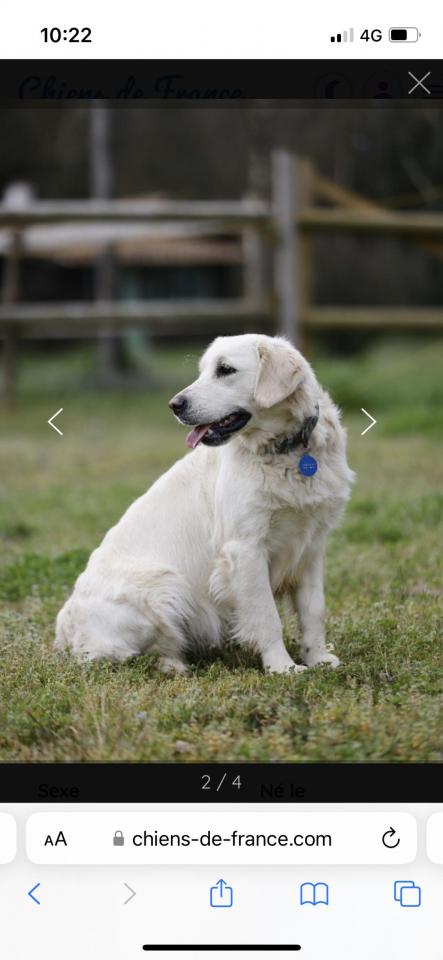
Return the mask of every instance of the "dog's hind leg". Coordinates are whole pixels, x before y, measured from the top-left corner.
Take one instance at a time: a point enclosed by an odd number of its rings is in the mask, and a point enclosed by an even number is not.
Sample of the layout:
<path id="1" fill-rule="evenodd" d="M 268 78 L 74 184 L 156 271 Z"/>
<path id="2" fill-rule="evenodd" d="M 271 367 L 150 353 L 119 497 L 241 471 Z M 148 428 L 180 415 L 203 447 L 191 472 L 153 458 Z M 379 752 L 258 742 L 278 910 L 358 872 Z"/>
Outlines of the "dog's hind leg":
<path id="1" fill-rule="evenodd" d="M 80 660 L 97 660 L 107 658 L 120 661 L 146 653 L 159 654 L 159 668 L 164 672 L 186 672 L 186 667 L 184 659 L 187 643 L 185 626 L 191 604 L 190 591 L 180 578 L 170 571 L 156 569 L 137 577 L 137 586 L 132 585 L 132 589 L 120 587 L 110 597 L 85 588 L 84 581 L 58 614 L 55 645 L 59 650 L 69 646 Z"/>

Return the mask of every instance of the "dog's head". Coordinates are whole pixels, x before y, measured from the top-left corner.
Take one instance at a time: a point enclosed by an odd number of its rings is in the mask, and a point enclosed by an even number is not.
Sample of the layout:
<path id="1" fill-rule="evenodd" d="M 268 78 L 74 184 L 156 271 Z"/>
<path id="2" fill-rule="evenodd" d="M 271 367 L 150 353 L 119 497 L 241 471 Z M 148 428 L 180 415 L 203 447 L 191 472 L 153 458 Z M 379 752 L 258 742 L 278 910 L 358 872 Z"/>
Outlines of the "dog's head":
<path id="1" fill-rule="evenodd" d="M 246 335 L 218 338 L 210 345 L 200 361 L 200 374 L 197 380 L 172 398 L 169 405 L 180 422 L 194 427 L 187 438 L 188 445 L 193 449 L 201 442 L 210 446 L 220 446 L 241 430 L 250 431 L 254 429 L 272 435 L 283 431 L 294 419 L 294 398 L 302 386 L 314 381 L 311 369 L 300 353 L 288 342 L 281 338 L 248 334 Z M 299 411 L 302 418 L 305 414 L 304 409 Z"/>

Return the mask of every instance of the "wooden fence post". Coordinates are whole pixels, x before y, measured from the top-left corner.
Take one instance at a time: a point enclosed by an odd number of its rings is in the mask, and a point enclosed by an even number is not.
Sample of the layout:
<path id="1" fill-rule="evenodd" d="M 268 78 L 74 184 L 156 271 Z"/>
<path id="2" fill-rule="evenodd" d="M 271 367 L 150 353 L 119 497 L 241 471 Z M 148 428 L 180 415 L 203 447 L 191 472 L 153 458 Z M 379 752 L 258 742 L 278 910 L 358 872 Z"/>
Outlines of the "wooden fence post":
<path id="1" fill-rule="evenodd" d="M 17 325 L 11 323 L 5 330 L 3 341 L 3 376 L 2 389 L 3 403 L 7 409 L 11 409 L 14 405 L 17 371 L 19 333 Z M 22 240 L 20 230 L 14 230 L 11 235 L 10 247 L 5 257 L 1 298 L 2 304 L 6 306 L 17 303 L 19 298 L 20 261 L 22 253 Z"/>
<path id="2" fill-rule="evenodd" d="M 244 228 L 241 235 L 242 247 L 242 267 L 243 297 L 250 306 L 255 306 L 258 312 L 262 312 L 265 308 L 267 297 L 267 270 L 266 253 L 262 229 L 257 225 L 251 225 Z M 255 200 L 259 199 L 256 194 L 250 192 L 244 195 L 244 200 Z M 254 320 L 248 322 L 248 332 L 254 332 Z"/>
<path id="3" fill-rule="evenodd" d="M 294 157 L 289 151 L 279 149 L 272 153 L 272 199 L 275 239 L 274 268 L 274 279 L 277 304 L 277 326 L 278 332 L 289 338 L 299 347 L 302 342 L 302 326 L 306 309 L 309 304 L 311 265 L 310 239 L 298 229 L 297 222 L 301 210 L 310 203 L 311 167 L 308 160 Z"/>
<path id="4" fill-rule="evenodd" d="M 101 103 L 92 107 L 90 111 L 90 167 L 91 197 L 95 199 L 106 200 L 111 198 L 113 190 L 113 178 L 111 154 L 111 116 L 107 105 Z M 99 369 L 99 378 L 106 385 L 116 382 L 118 373 L 119 345 L 118 337 L 112 327 L 105 327 L 100 333 L 97 341 Z M 112 245 L 108 245 L 97 257 L 94 270 L 94 300 L 110 303 L 115 297 L 115 261 Z"/>

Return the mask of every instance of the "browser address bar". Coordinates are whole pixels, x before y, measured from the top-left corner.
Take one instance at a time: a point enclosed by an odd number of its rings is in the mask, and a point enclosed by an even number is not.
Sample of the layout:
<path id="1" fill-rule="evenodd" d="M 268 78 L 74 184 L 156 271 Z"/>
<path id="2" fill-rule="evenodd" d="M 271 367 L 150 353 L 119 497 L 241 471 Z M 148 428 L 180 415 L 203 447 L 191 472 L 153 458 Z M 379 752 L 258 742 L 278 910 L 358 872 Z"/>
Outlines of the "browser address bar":
<path id="1" fill-rule="evenodd" d="M 276 812 L 142 813 L 36 813 L 27 822 L 27 854 L 32 862 L 40 864 L 197 864 L 201 865 L 228 864 L 406 864 L 415 860 L 417 849 L 417 827 L 415 817 L 403 812 L 351 813 Z"/>

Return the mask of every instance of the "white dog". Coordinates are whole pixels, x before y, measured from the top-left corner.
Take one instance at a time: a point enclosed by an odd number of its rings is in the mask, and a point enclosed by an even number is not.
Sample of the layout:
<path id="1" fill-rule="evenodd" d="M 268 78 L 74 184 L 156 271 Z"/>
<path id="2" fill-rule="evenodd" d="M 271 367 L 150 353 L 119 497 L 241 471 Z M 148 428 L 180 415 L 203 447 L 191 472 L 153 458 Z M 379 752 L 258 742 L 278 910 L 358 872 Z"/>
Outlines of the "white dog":
<path id="1" fill-rule="evenodd" d="M 347 465 L 345 433 L 336 407 L 319 385 L 306 359 L 285 339 L 252 334 L 215 339 L 201 359 L 199 378 L 169 402 L 179 421 L 193 427 L 186 440 L 192 450 L 133 503 L 95 551 L 57 619 L 56 646 L 70 645 L 77 654 L 88 659 L 110 657 L 119 660 L 147 652 L 159 653 L 161 669 L 184 672 L 186 651 L 192 646 L 218 646 L 229 636 L 260 654 L 264 668 L 274 672 L 300 671 L 285 648 L 275 597 L 283 594 L 291 611 L 299 614 L 302 660 L 308 666 L 326 663 L 337 666 L 338 658 L 326 650 L 324 629 L 323 560 L 327 536 L 338 521 L 349 495 L 354 475 Z"/>

